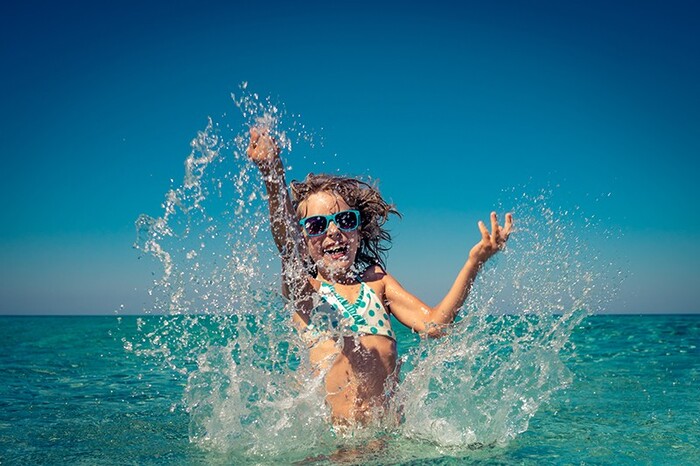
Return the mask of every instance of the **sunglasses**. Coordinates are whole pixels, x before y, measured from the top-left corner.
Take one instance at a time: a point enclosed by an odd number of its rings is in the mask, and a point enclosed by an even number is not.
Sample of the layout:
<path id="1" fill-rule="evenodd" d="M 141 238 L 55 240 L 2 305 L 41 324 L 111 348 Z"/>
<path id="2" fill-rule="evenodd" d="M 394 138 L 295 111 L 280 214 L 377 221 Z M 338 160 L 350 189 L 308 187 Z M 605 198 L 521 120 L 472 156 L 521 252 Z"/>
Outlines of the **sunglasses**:
<path id="1" fill-rule="evenodd" d="M 306 217 L 298 221 L 303 227 L 308 236 L 318 236 L 324 234 L 327 230 L 331 220 L 340 230 L 347 231 L 352 231 L 358 228 L 360 220 L 360 213 L 356 210 L 347 210 L 328 215 L 319 215 Z"/>

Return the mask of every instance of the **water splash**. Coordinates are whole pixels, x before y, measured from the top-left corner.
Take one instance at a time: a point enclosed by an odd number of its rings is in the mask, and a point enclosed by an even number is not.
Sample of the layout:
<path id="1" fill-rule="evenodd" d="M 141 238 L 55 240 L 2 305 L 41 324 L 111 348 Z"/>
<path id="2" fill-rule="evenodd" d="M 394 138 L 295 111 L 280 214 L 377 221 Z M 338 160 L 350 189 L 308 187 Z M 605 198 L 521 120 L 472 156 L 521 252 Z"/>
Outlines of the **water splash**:
<path id="1" fill-rule="evenodd" d="M 395 409 L 403 410 L 405 421 L 400 429 L 403 435 L 428 442 L 440 451 L 461 455 L 478 445 L 502 445 L 528 429 L 530 419 L 555 392 L 568 386 L 573 377 L 562 360 L 562 350 L 572 350 L 569 340 L 572 332 L 588 314 L 604 310 L 618 283 L 613 263 L 604 260 L 593 244 L 601 233 L 599 225 L 583 216 L 578 208 L 556 211 L 550 206 L 553 191 L 544 191 L 535 195 L 523 194 L 510 201 L 516 206 L 513 211 L 517 227 L 506 249 L 487 265 L 478 278 L 463 311 L 463 317 L 442 341 L 425 341 L 402 357 L 408 369 L 397 396 Z"/>
<path id="2" fill-rule="evenodd" d="M 243 121 L 233 124 L 216 123 L 211 119 L 192 141 L 191 152 L 185 161 L 185 173 L 181 184 L 167 192 L 160 217 L 141 215 L 137 221 L 137 249 L 161 265 L 163 272 L 150 289 L 153 301 L 147 313 L 152 315 L 138 320 L 140 340 L 123 342 L 125 348 L 145 357 L 157 359 L 180 375 L 183 386 L 183 406 L 191 416 L 190 439 L 206 448 L 230 452 L 236 458 L 266 458 L 284 455 L 302 459 L 315 444 L 323 445 L 333 439 L 327 420 L 319 375 L 312 372 L 303 344 L 290 327 L 290 310 L 279 292 L 279 263 L 269 230 L 265 191 L 256 168 L 246 157 L 249 126 L 266 126 L 288 155 L 293 144 L 302 143 L 313 148 L 316 138 L 281 107 L 248 91 L 243 84 L 239 96 L 231 95 Z"/>
<path id="3" fill-rule="evenodd" d="M 482 271 L 458 322 L 442 340 L 421 340 L 399 333 L 399 349 L 403 366 L 401 383 L 394 398 L 393 411 L 404 420 L 400 427 L 374 426 L 339 436 L 331 430 L 324 398 L 322 375 L 312 371 L 305 346 L 290 326 L 291 309 L 279 294 L 279 263 L 269 231 L 265 192 L 257 171 L 245 155 L 250 125 L 264 125 L 284 148 L 285 166 L 290 167 L 293 147 L 303 144 L 313 148 L 318 138 L 283 107 L 248 90 L 245 82 L 232 98 L 238 111 L 227 124 L 211 121 L 193 140 L 182 183 L 166 194 L 161 217 L 141 216 L 137 221 L 137 248 L 162 267 L 162 276 L 153 282 L 150 316 L 139 320 L 140 339 L 124 342 L 125 349 L 158 360 L 179 374 L 183 389 L 183 406 L 190 415 L 190 440 L 225 456 L 224 462 L 295 461 L 310 457 L 356 462 L 358 449 L 371 441 L 383 444 L 361 458 L 366 463 L 469 454 L 480 445 L 502 445 L 528 428 L 529 421 L 554 392 L 570 384 L 571 376 L 560 357 L 572 331 L 588 313 L 600 310 L 611 293 L 607 264 L 603 263 L 584 233 L 596 234 L 596 225 L 584 218 L 578 209 L 555 211 L 550 205 L 551 191 L 534 195 L 509 193 L 518 227 L 505 250 Z"/>

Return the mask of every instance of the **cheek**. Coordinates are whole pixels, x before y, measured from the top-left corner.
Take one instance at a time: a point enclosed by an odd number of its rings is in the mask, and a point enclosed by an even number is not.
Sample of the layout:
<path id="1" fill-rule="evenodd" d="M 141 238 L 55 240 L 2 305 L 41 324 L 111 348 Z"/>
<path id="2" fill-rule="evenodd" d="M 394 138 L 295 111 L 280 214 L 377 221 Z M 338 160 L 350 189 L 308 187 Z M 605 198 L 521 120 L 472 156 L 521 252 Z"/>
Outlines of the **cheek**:
<path id="1" fill-rule="evenodd" d="M 322 247 L 322 241 L 315 238 L 308 238 L 306 239 L 307 249 L 312 256 L 316 256 L 321 255 Z"/>
<path id="2" fill-rule="evenodd" d="M 360 242 L 360 236 L 358 233 L 354 233 L 349 239 L 350 244 L 355 248 L 359 248 Z"/>

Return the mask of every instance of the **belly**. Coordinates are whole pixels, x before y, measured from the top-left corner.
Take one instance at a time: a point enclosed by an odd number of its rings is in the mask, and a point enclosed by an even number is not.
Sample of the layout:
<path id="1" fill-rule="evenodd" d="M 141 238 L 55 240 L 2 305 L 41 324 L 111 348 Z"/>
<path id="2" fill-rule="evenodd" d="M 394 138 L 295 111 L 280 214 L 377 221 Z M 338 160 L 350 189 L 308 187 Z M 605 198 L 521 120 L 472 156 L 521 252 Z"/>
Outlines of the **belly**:
<path id="1" fill-rule="evenodd" d="M 327 401 L 332 411 L 334 423 L 339 424 L 360 422 L 368 423 L 382 415 L 393 392 L 398 378 L 396 342 L 384 336 L 366 335 L 358 338 L 344 336 L 341 349 L 335 348 L 336 353 L 326 374 Z"/>

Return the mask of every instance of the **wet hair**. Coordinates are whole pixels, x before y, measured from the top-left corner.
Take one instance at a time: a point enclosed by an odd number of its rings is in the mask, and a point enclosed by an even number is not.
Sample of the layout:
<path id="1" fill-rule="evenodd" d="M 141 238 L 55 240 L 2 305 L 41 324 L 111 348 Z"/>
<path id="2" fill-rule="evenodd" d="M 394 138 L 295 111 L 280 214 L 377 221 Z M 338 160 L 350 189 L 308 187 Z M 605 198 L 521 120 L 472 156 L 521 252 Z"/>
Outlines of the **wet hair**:
<path id="1" fill-rule="evenodd" d="M 311 195 L 322 192 L 331 192 L 341 197 L 350 207 L 360 212 L 360 243 L 355 260 L 355 266 L 366 267 L 372 265 L 378 265 L 385 269 L 385 254 L 391 247 L 391 236 L 384 226 L 390 214 L 401 216 L 393 204 L 389 204 L 384 200 L 376 187 L 367 183 L 354 178 L 309 173 L 303 182 L 294 181 L 290 183 L 293 207 L 300 218 L 303 216 L 302 205 Z"/>

